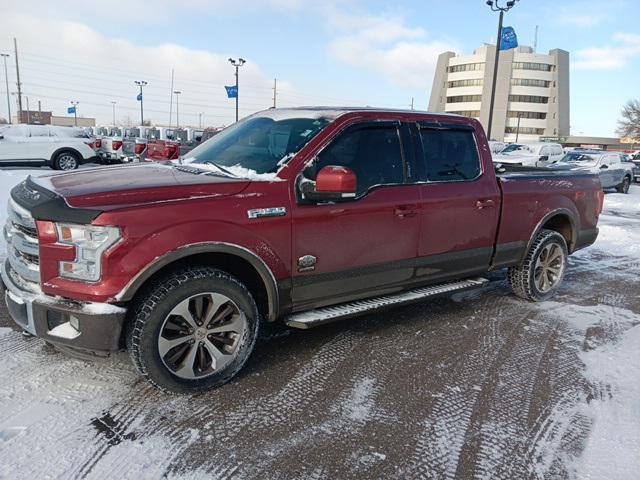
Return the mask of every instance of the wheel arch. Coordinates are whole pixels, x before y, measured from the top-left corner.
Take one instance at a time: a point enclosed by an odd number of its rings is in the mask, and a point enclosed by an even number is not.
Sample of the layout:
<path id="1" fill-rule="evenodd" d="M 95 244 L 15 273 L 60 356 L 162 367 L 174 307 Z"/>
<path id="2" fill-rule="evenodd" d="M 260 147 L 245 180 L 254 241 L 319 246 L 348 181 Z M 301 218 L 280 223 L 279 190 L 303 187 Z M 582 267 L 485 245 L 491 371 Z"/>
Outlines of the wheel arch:
<path id="1" fill-rule="evenodd" d="M 58 155 L 67 152 L 72 153 L 76 158 L 79 164 L 83 158 L 82 154 L 76 149 L 68 146 L 64 146 L 59 148 L 55 150 L 51 156 L 50 161 L 53 166 Z"/>
<path id="2" fill-rule="evenodd" d="M 574 251 L 577 241 L 578 228 L 572 211 L 564 209 L 557 209 L 547 213 L 537 224 L 527 245 L 524 256 L 526 256 L 538 235 L 544 229 L 552 230 L 561 234 L 564 238 L 567 244 L 568 251 L 570 254 Z M 522 261 L 525 261 L 523 256 Z"/>
<path id="3" fill-rule="evenodd" d="M 186 266 L 203 265 L 218 268 L 235 277 L 242 282 L 253 295 L 261 315 L 269 321 L 273 321 L 278 317 L 279 303 L 278 290 L 276 280 L 271 270 L 261 258 L 251 251 L 238 245 L 220 242 L 194 244 L 182 247 L 156 259 L 133 278 L 119 296 L 118 300 L 128 302 L 144 291 L 144 287 L 166 273 Z"/>

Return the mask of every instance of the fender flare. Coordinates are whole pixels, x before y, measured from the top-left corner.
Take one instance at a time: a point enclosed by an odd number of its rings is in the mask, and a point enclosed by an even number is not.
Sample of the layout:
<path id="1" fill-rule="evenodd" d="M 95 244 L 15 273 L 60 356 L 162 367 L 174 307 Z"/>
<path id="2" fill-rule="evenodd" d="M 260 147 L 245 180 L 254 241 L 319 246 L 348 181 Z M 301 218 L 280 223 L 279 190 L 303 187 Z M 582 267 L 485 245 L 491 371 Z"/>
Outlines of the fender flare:
<path id="1" fill-rule="evenodd" d="M 571 244 L 568 245 L 570 254 L 572 251 L 571 247 L 576 245 L 578 232 L 578 231 L 575 219 L 575 214 L 571 210 L 564 208 L 559 208 L 549 212 L 545 215 L 542 218 L 537 224 L 527 244 L 527 246 L 521 259 L 521 263 L 523 261 L 541 230 L 544 224 L 554 217 L 562 216 L 567 218 L 571 226 Z"/>
<path id="2" fill-rule="evenodd" d="M 203 242 L 183 246 L 157 258 L 140 271 L 123 289 L 117 297 L 117 301 L 130 301 L 146 281 L 163 268 L 177 261 L 194 255 L 210 253 L 222 253 L 236 256 L 248 262 L 258 273 L 266 289 L 268 305 L 268 320 L 273 321 L 278 317 L 279 297 L 276 279 L 271 270 L 259 256 L 247 248 L 234 244 L 223 242 Z"/>

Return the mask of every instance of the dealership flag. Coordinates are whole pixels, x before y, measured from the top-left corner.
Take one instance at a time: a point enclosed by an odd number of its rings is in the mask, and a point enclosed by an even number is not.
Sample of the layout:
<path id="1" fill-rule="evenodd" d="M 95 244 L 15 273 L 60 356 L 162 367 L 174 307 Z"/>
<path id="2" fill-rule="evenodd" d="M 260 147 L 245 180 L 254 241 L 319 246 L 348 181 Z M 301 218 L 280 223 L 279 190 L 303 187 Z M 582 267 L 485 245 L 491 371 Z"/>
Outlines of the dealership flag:
<path id="1" fill-rule="evenodd" d="M 238 96 L 238 87 L 236 86 L 225 86 L 228 98 L 237 98 Z"/>
<path id="2" fill-rule="evenodd" d="M 76 107 L 74 106 L 72 107 L 68 107 L 67 112 L 68 110 L 68 114 L 72 114 L 76 113 Z"/>
<path id="3" fill-rule="evenodd" d="M 513 27 L 507 26 L 502 29 L 501 39 L 500 46 L 500 50 L 507 50 L 519 47 L 518 46 L 517 36 Z"/>
<path id="4" fill-rule="evenodd" d="M 139 93 L 136 98 L 138 102 L 139 101 L 142 101 L 143 98 L 142 93 Z"/>

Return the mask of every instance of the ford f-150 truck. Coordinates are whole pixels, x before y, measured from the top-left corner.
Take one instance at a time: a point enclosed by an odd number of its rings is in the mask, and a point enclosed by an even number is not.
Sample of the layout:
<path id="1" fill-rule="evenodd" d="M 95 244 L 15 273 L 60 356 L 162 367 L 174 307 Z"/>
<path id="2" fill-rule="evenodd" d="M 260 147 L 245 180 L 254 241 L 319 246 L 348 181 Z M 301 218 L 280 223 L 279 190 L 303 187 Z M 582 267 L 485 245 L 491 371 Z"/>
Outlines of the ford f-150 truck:
<path id="1" fill-rule="evenodd" d="M 521 166 L 496 174 L 485 132 L 476 120 L 454 115 L 371 109 L 272 109 L 253 115 L 228 128 L 195 149 L 181 163 L 133 164 L 29 179 L 12 189 L 5 234 L 8 254 L 1 271 L 9 313 L 21 328 L 69 353 L 103 356 L 126 347 L 139 372 L 158 388 L 183 393 L 203 391 L 225 383 L 239 371 L 252 352 L 261 322 L 284 321 L 289 327 L 306 328 L 391 306 L 480 287 L 488 282 L 482 275 L 497 269 L 508 269 L 508 280 L 516 296 L 532 301 L 545 300 L 559 288 L 567 267 L 567 256 L 595 242 L 604 197 L 598 177 L 588 172 L 553 172 Z"/>

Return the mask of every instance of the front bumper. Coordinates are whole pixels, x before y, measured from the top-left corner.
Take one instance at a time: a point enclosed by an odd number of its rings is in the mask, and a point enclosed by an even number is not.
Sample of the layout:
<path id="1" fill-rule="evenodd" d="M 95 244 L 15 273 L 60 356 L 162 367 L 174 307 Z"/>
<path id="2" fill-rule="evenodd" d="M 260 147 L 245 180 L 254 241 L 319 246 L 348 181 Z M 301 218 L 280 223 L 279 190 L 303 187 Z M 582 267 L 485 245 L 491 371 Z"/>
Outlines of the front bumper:
<path id="1" fill-rule="evenodd" d="M 126 309 L 109 304 L 97 303 L 82 303 L 36 293 L 21 288 L 18 282 L 14 279 L 8 262 L 3 262 L 0 269 L 5 301 L 11 318 L 24 330 L 50 343 L 82 355 L 104 356 L 120 349 L 120 340 Z"/>

